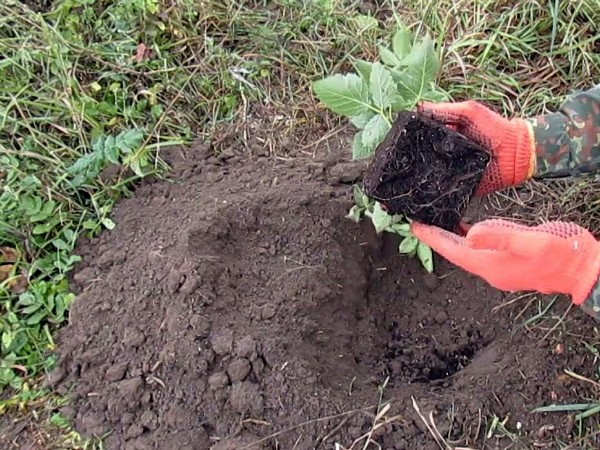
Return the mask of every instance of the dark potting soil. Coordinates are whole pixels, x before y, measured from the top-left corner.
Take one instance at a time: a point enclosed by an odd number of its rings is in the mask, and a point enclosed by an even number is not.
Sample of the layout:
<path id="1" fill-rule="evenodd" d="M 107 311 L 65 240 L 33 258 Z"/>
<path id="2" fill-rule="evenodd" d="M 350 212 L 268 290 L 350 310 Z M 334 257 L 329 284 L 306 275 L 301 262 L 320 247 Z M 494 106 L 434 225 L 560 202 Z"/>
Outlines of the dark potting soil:
<path id="1" fill-rule="evenodd" d="M 542 404 L 578 402 L 586 385 L 563 381 L 565 367 L 588 377 L 594 369 L 593 354 L 571 350 L 554 355 L 553 345 L 533 339 L 510 316 L 511 307 L 491 310 L 505 300 L 502 292 L 436 258 L 436 275 L 427 275 L 416 260 L 397 254 L 397 242 L 390 235 L 376 236 L 369 222 L 358 224 L 343 218 L 352 204 L 351 183 L 361 179 L 361 168 L 334 155 L 324 160 L 299 158 L 287 161 L 255 156 L 218 161 L 200 147 L 173 152 L 167 159 L 174 165 L 172 181 L 146 183 L 137 189 L 134 197 L 121 202 L 112 215 L 118 227 L 96 238 L 79 242 L 78 252 L 83 258 L 72 279 L 78 294 L 71 311 L 70 323 L 59 335 L 60 363 L 49 379 L 56 392 L 70 395 L 71 404 L 62 410 L 85 436 L 106 436 L 108 450 L 160 449 L 169 450 L 311 449 L 364 448 L 362 437 L 371 430 L 379 398 L 378 388 L 389 378 L 382 397 L 392 405 L 385 418 L 396 417 L 373 434 L 372 439 L 387 450 L 439 448 L 413 408 L 413 398 L 426 417 L 433 410 L 437 428 L 445 438 L 478 448 L 526 448 L 499 437 L 486 439 L 485 419 L 496 413 L 510 431 L 519 428 L 522 442 L 551 443 L 556 436 L 569 443 L 571 427 L 564 415 L 530 414 L 531 409 Z M 575 310 L 581 334 L 593 329 L 593 324 Z"/>
<path id="2" fill-rule="evenodd" d="M 411 219 L 426 224 L 439 226 L 450 231 L 456 230 L 483 175 L 491 159 L 488 151 L 462 135 L 437 122 L 413 112 L 400 112 L 387 136 L 377 148 L 364 180 L 364 185 L 366 194 L 384 205 L 389 213 L 402 214 Z"/>

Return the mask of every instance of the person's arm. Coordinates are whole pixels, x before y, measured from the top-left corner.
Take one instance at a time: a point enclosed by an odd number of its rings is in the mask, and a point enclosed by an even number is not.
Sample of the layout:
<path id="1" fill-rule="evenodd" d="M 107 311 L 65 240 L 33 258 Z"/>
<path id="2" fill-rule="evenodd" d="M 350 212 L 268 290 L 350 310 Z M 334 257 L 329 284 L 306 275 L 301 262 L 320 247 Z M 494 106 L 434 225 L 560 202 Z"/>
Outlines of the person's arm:
<path id="1" fill-rule="evenodd" d="M 584 173 L 600 170 L 600 84 L 592 89 L 574 94 L 565 101 L 556 113 L 549 114 L 527 119 L 533 128 L 536 156 L 536 163 L 535 178 L 574 176 Z"/>
<path id="2" fill-rule="evenodd" d="M 536 169 L 535 178 L 574 176 L 600 170 L 600 85 L 589 90 L 577 93 L 566 100 L 556 113 L 545 115 L 527 120 L 532 124 L 535 139 L 536 149 Z M 581 309 L 596 319 L 600 319 L 600 278 L 581 305 Z"/>

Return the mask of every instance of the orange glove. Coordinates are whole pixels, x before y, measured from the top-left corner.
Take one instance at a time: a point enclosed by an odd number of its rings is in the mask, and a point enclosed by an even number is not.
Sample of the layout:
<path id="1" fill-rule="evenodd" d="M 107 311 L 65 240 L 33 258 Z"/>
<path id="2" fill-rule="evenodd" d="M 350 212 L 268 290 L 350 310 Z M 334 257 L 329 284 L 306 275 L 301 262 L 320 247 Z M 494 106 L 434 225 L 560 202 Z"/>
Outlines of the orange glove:
<path id="1" fill-rule="evenodd" d="M 573 304 L 580 305 L 588 298 L 597 282 L 600 274 L 600 244 L 589 231 L 573 223 L 561 222 L 551 222 L 538 226 L 530 227 L 503 220 L 488 220 L 472 225 L 464 237 L 456 235 L 440 228 L 416 223 L 412 223 L 412 230 L 416 237 L 442 256 L 463 269 L 481 277 L 494 287 L 504 291 L 537 291 L 544 294 L 559 293 L 572 295 Z"/>
<path id="2" fill-rule="evenodd" d="M 454 129 L 468 138 L 490 150 L 493 158 L 475 194 L 481 196 L 506 188 L 519 185 L 534 175 L 536 167 L 535 141 L 531 125 L 523 119 L 507 119 L 481 104 L 474 101 L 455 103 L 443 103 L 437 104 L 426 102 L 419 106 L 419 112 Z"/>

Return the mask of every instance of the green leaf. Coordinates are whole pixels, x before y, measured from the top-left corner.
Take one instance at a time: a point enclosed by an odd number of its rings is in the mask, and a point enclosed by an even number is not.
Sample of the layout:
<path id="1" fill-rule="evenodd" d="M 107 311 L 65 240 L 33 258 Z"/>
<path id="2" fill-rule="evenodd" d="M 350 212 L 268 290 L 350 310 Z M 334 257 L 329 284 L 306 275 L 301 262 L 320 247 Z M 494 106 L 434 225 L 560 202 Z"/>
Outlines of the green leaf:
<path id="1" fill-rule="evenodd" d="M 353 64 L 355 68 L 362 78 L 364 82 L 369 83 L 370 79 L 373 63 L 367 61 L 361 60 L 354 60 Z"/>
<path id="2" fill-rule="evenodd" d="M 30 217 L 35 215 L 39 213 L 42 207 L 42 202 L 41 198 L 37 197 L 28 197 L 20 198 L 21 203 L 21 207 L 25 214 Z"/>
<path id="3" fill-rule="evenodd" d="M 69 228 L 65 228 L 63 231 L 64 236 L 67 241 L 73 242 L 76 240 L 77 236 L 77 234 L 73 230 Z"/>
<path id="4" fill-rule="evenodd" d="M 49 216 L 49 214 L 47 214 L 43 211 L 39 211 L 41 212 L 31 215 L 29 218 L 31 222 L 38 222 L 46 220 Z"/>
<path id="5" fill-rule="evenodd" d="M 11 335 L 13 334 L 8 331 L 4 331 L 2 334 L 2 344 L 4 348 L 5 352 L 6 351 L 10 348 L 13 341 L 13 336 Z"/>
<path id="6" fill-rule="evenodd" d="M 588 410 L 583 412 L 576 415 L 575 418 L 576 421 L 580 421 L 586 418 L 596 414 L 600 412 L 600 405 L 597 405 L 597 406 Z"/>
<path id="7" fill-rule="evenodd" d="M 55 314 L 59 319 L 63 319 L 66 308 L 64 300 L 62 295 L 59 295 L 56 299 Z"/>
<path id="8" fill-rule="evenodd" d="M 384 46 L 379 45 L 381 46 L 377 47 L 379 48 L 379 52 L 381 59 L 384 63 L 385 64 L 389 66 L 394 67 L 398 66 L 400 63 L 400 61 L 394 52 L 393 52 Z"/>
<path id="9" fill-rule="evenodd" d="M 12 369 L 8 368 L 0 368 L 0 386 L 7 385 L 9 385 L 16 377 L 16 375 Z"/>
<path id="10" fill-rule="evenodd" d="M 350 209 L 350 210 L 346 217 L 352 220 L 357 223 L 360 221 L 362 214 L 362 210 L 359 206 L 355 205 Z"/>
<path id="11" fill-rule="evenodd" d="M 407 223 L 394 223 L 389 227 L 389 231 L 404 237 L 410 236 L 410 225 Z"/>
<path id="12" fill-rule="evenodd" d="M 433 256 L 431 248 L 422 242 L 418 242 L 417 249 L 417 255 L 423 266 L 429 273 L 433 273 Z"/>
<path id="13" fill-rule="evenodd" d="M 372 110 L 368 110 L 362 114 L 350 118 L 351 123 L 360 130 L 364 129 L 367 124 L 372 118 L 375 114 Z"/>
<path id="14" fill-rule="evenodd" d="M 146 5 L 147 11 L 151 14 L 157 14 L 159 11 L 158 0 L 147 0 Z"/>
<path id="15" fill-rule="evenodd" d="M 407 104 L 414 103 L 420 96 L 420 82 L 408 68 L 404 71 L 396 70 L 392 70 L 391 73 L 397 88 L 397 93 Z"/>
<path id="16" fill-rule="evenodd" d="M 365 147 L 370 149 L 374 149 L 383 141 L 391 127 L 384 117 L 380 115 L 376 115 L 371 119 L 362 132 L 362 143 Z"/>
<path id="17" fill-rule="evenodd" d="M 27 316 L 39 310 L 42 306 L 40 303 L 36 303 L 28 306 L 24 308 L 20 311 L 21 314 Z"/>
<path id="18" fill-rule="evenodd" d="M 57 238 L 52 241 L 52 242 L 54 246 L 55 247 L 59 250 L 69 250 L 69 245 L 63 240 L 59 238 Z"/>
<path id="19" fill-rule="evenodd" d="M 392 217 L 382 208 L 380 203 L 376 202 L 373 209 L 373 213 L 371 215 L 371 219 L 377 233 L 381 233 L 383 231 L 389 226 L 391 225 L 392 221 Z"/>
<path id="20" fill-rule="evenodd" d="M 36 303 L 36 299 L 34 295 L 30 292 L 25 292 L 19 296 L 19 300 L 17 301 L 17 305 L 20 306 L 24 306 L 31 305 L 35 303 Z"/>
<path id="21" fill-rule="evenodd" d="M 55 224 L 52 222 L 48 222 L 46 223 L 37 225 L 33 228 L 32 233 L 36 235 L 48 233 L 54 226 Z"/>
<path id="22" fill-rule="evenodd" d="M 89 230 L 93 230 L 97 228 L 98 226 L 98 222 L 94 220 L 90 219 L 88 219 L 82 223 L 83 228 Z"/>
<path id="23" fill-rule="evenodd" d="M 595 407 L 600 406 L 600 404 L 594 403 L 581 403 L 577 404 L 555 405 L 544 406 L 533 409 L 532 412 L 536 413 L 559 412 L 566 412 L 577 411 L 588 410 Z"/>
<path id="24" fill-rule="evenodd" d="M 397 58 L 401 60 L 407 56 L 410 52 L 413 38 L 412 33 L 408 29 L 403 27 L 399 27 L 394 36 L 392 42 L 392 47 L 395 54 Z"/>
<path id="25" fill-rule="evenodd" d="M 164 111 L 163 106 L 160 104 L 155 104 L 151 109 L 151 113 L 153 117 L 153 118 L 158 120 L 163 113 Z"/>
<path id="26" fill-rule="evenodd" d="M 399 252 L 403 254 L 409 254 L 414 252 L 417 248 L 419 242 L 418 241 L 416 237 L 411 235 L 402 240 L 402 241 L 399 246 Z"/>
<path id="27" fill-rule="evenodd" d="M 105 153 L 107 148 L 108 149 L 116 148 L 116 139 L 113 135 L 109 135 L 105 137 L 103 145 L 99 150 L 103 150 Z"/>
<path id="28" fill-rule="evenodd" d="M 422 99 L 434 102 L 446 102 L 450 100 L 450 96 L 446 93 L 439 90 L 430 90 L 422 94 Z"/>
<path id="29" fill-rule="evenodd" d="M 36 325 L 40 323 L 47 315 L 47 311 L 43 310 L 40 310 L 26 320 L 25 323 L 28 325 Z"/>
<path id="30" fill-rule="evenodd" d="M 366 86 L 358 75 L 354 74 L 349 74 L 343 75 L 337 74 L 318 81 L 313 84 L 313 89 L 318 98 L 330 109 L 334 112 L 341 115 L 349 117 L 357 116 L 370 109 L 368 92 Z"/>
<path id="31" fill-rule="evenodd" d="M 113 164 L 118 164 L 119 162 L 119 148 L 115 145 L 112 146 L 104 148 L 104 154 L 105 160 Z"/>
<path id="32" fill-rule="evenodd" d="M 353 190 L 353 194 L 355 205 L 359 207 L 365 209 L 368 205 L 368 198 L 362 189 L 359 185 L 354 185 Z"/>
<path id="33" fill-rule="evenodd" d="M 19 323 L 19 319 L 17 315 L 13 312 L 9 312 L 7 316 L 8 323 L 15 324 Z"/>
<path id="34" fill-rule="evenodd" d="M 358 160 L 368 158 L 372 155 L 373 152 L 372 149 L 364 145 L 362 139 L 363 135 L 363 131 L 359 131 L 354 137 L 353 143 L 352 154 L 353 160 Z"/>
<path id="35" fill-rule="evenodd" d="M 131 129 L 118 134 L 115 140 L 115 144 L 119 149 L 125 153 L 130 153 L 139 147 L 142 141 L 144 135 L 143 130 L 139 129 Z"/>
<path id="36" fill-rule="evenodd" d="M 405 58 L 406 67 L 404 71 L 395 70 L 391 72 L 400 96 L 414 105 L 424 98 L 425 93 L 430 91 L 431 84 L 435 81 L 440 67 L 440 63 L 434 48 L 433 40 L 427 35 L 416 43 L 411 50 L 410 54 Z"/>
<path id="37" fill-rule="evenodd" d="M 109 230 L 111 230 L 115 228 L 116 224 L 109 218 L 107 217 L 102 219 L 102 224 Z"/>
<path id="38" fill-rule="evenodd" d="M 49 311 L 53 311 L 55 306 L 55 299 L 56 297 L 54 293 L 53 292 L 46 300 L 46 306 Z"/>
<path id="39" fill-rule="evenodd" d="M 392 76 L 390 72 L 381 63 L 375 63 L 373 66 L 370 79 L 370 88 L 371 94 L 374 104 L 382 109 L 384 109 L 392 105 L 397 95 L 397 89 Z"/>
<path id="40" fill-rule="evenodd" d="M 95 177 L 99 174 L 103 167 L 105 162 L 103 147 L 99 150 L 95 149 L 92 153 L 87 153 L 76 160 L 71 166 L 66 169 L 68 173 L 74 176 L 72 183 L 75 187 L 78 187 L 85 183 L 86 181 Z M 101 145 L 97 143 L 94 147 Z"/>
<path id="41" fill-rule="evenodd" d="M 359 14 L 351 18 L 359 29 L 359 34 L 370 29 L 376 29 L 379 25 L 378 21 L 375 17 Z"/>
<path id="42" fill-rule="evenodd" d="M 137 176 L 142 177 L 144 176 L 144 173 L 142 169 L 142 164 L 140 160 L 141 159 L 133 159 L 127 162 L 129 167 Z"/>

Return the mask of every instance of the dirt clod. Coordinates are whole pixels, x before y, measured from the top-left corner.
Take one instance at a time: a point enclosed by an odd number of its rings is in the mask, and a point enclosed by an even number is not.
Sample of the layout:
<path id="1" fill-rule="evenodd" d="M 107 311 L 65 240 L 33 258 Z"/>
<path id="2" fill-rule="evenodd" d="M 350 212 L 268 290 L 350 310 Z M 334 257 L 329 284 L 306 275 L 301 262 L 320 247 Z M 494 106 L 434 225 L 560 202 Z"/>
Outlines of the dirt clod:
<path id="1" fill-rule="evenodd" d="M 229 399 L 231 407 L 234 411 L 241 414 L 256 413 L 262 412 L 263 406 L 263 399 L 258 385 L 250 382 L 237 382 L 232 385 L 230 392 L 230 397 Z"/>
<path id="2" fill-rule="evenodd" d="M 60 408 L 60 414 L 68 420 L 72 420 L 74 419 L 76 415 L 76 409 L 70 406 L 67 406 Z"/>
<path id="3" fill-rule="evenodd" d="M 55 387 L 65 378 L 66 374 L 65 370 L 61 368 L 57 368 L 57 369 L 50 373 L 47 377 L 47 382 L 46 380 L 47 385 L 51 387 Z"/>
<path id="4" fill-rule="evenodd" d="M 251 360 L 255 359 L 256 355 L 256 344 L 254 340 L 251 336 L 247 336 L 238 340 L 235 345 L 235 354 L 242 358 L 247 358 Z"/>
<path id="5" fill-rule="evenodd" d="M 208 383 L 211 388 L 215 390 L 221 389 L 229 384 L 229 376 L 224 372 L 218 372 L 211 375 L 208 379 Z"/>
<path id="6" fill-rule="evenodd" d="M 233 346 L 233 333 L 229 330 L 219 330 L 212 334 L 211 339 L 211 343 L 213 351 L 218 355 L 221 356 L 229 354 L 232 350 Z"/>
<path id="7" fill-rule="evenodd" d="M 390 214 L 402 214 L 409 218 L 422 223 L 439 226 L 450 231 L 455 231 L 469 204 L 471 197 L 475 191 L 491 159 L 488 151 L 460 134 L 437 122 L 413 112 L 400 112 L 386 137 L 377 148 L 373 159 L 365 175 L 364 182 L 365 191 L 368 196 L 382 203 Z"/>
<path id="8" fill-rule="evenodd" d="M 234 382 L 243 381 L 249 373 L 251 369 L 250 361 L 244 358 L 237 358 L 230 362 L 227 369 L 227 372 L 231 381 Z"/>
<path id="9" fill-rule="evenodd" d="M 121 396 L 128 399 L 133 400 L 137 400 L 142 396 L 143 380 L 140 378 L 133 378 L 131 379 L 125 380 L 118 383 L 118 389 Z"/>
<path id="10" fill-rule="evenodd" d="M 264 305 L 261 310 L 261 318 L 264 320 L 272 319 L 275 316 L 276 312 L 276 307 L 271 304 L 267 304 L 269 305 Z"/>
<path id="11" fill-rule="evenodd" d="M 132 424 L 127 430 L 125 437 L 129 439 L 134 438 L 135 438 L 141 435 L 144 431 L 143 427 L 137 424 Z"/>
<path id="12" fill-rule="evenodd" d="M 431 292 L 435 291 L 438 288 L 439 284 L 439 280 L 438 276 L 434 273 L 430 273 L 423 276 L 422 280 L 426 288 Z"/>
<path id="13" fill-rule="evenodd" d="M 448 319 L 448 314 L 445 312 L 447 311 L 440 310 L 435 316 L 435 321 L 440 325 L 445 323 Z"/>
<path id="14" fill-rule="evenodd" d="M 124 377 L 129 364 L 126 363 L 122 363 L 120 364 L 114 365 L 109 368 L 106 373 L 106 380 L 112 382 L 121 381 Z"/>

